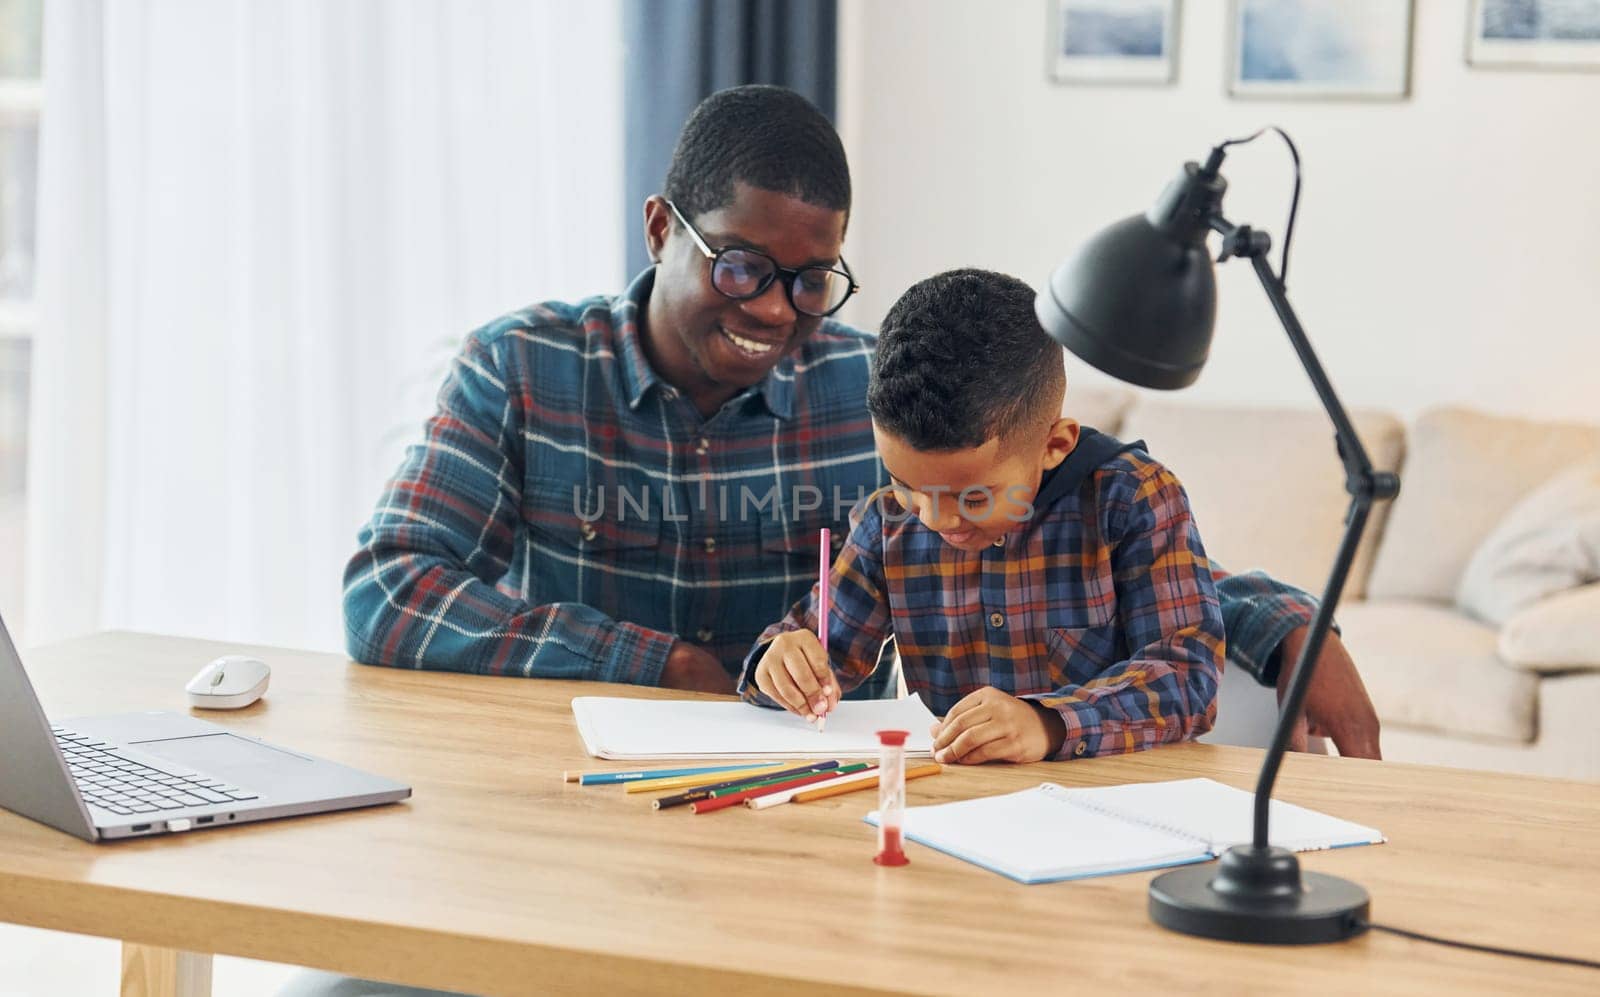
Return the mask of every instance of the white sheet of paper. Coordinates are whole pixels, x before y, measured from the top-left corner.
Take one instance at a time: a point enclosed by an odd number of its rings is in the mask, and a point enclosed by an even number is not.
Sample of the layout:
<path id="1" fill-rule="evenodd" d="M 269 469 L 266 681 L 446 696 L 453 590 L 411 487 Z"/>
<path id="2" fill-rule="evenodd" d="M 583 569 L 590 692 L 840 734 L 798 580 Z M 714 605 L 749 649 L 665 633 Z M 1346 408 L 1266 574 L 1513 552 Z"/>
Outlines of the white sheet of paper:
<path id="1" fill-rule="evenodd" d="M 741 703 L 635 699 L 612 697 L 575 697 L 571 704 L 586 751 L 592 756 L 610 759 L 795 758 L 805 759 L 875 757 L 879 754 L 878 730 L 892 729 L 907 730 L 906 756 L 931 756 L 932 738 L 929 729 L 935 718 L 917 694 L 899 700 L 843 701 L 829 716 L 823 733 L 791 713 Z"/>

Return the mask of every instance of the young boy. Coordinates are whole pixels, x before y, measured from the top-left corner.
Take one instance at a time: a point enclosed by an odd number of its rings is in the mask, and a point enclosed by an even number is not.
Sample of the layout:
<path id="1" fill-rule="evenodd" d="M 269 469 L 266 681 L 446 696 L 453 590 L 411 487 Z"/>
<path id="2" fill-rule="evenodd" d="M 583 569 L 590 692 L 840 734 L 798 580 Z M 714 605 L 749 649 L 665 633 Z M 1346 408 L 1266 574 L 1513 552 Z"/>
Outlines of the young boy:
<path id="1" fill-rule="evenodd" d="M 828 650 L 816 639 L 816 589 L 763 634 L 746 661 L 740 692 L 749 701 L 783 708 L 814 721 L 872 672 L 885 639 L 895 639 L 907 686 L 944 718 L 933 727 L 935 758 L 942 762 L 1033 761 L 1125 752 L 1195 737 L 1211 728 L 1224 649 L 1223 623 L 1215 588 L 1186 497 L 1175 476 L 1144 453 L 1060 416 L 1066 383 L 1061 352 L 1034 317 L 1034 291 L 1014 278 L 981 270 L 957 270 L 921 282 L 902 295 L 883 322 L 870 376 L 868 401 L 877 447 L 893 484 L 855 507 L 850 535 L 833 568 Z"/>

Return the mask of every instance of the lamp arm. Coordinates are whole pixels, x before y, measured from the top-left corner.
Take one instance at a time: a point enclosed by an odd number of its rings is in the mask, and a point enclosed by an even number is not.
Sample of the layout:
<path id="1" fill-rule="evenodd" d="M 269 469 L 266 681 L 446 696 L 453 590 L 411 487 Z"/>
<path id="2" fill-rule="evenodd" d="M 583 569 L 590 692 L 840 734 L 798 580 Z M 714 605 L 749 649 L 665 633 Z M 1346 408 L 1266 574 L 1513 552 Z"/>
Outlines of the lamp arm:
<path id="1" fill-rule="evenodd" d="M 1253 842 L 1257 850 L 1269 847 L 1269 805 L 1276 777 L 1310 684 L 1310 681 L 1374 502 L 1395 497 L 1400 487 L 1397 474 L 1376 471 L 1354 427 L 1335 392 L 1289 302 L 1283 286 L 1265 258 L 1269 241 L 1260 233 L 1252 240 L 1250 230 L 1221 223 L 1215 226 L 1224 232 L 1226 241 L 1237 247 L 1242 233 L 1245 248 L 1234 254 L 1249 256 L 1258 277 L 1335 429 L 1336 444 L 1346 471 L 1346 489 L 1351 496 L 1344 533 L 1321 600 L 1300 653 L 1256 787 Z"/>
<path id="2" fill-rule="evenodd" d="M 1276 777 L 1309 687 L 1311 676 L 1331 625 L 1332 618 L 1365 526 L 1372 503 L 1370 498 L 1357 497 L 1352 499 L 1347 515 L 1345 531 L 1320 603 L 1310 622 L 1308 634 L 1296 663 L 1286 698 L 1280 706 L 1280 715 L 1255 788 L 1253 841 L 1256 848 L 1265 849 L 1269 844 L 1269 806 Z"/>

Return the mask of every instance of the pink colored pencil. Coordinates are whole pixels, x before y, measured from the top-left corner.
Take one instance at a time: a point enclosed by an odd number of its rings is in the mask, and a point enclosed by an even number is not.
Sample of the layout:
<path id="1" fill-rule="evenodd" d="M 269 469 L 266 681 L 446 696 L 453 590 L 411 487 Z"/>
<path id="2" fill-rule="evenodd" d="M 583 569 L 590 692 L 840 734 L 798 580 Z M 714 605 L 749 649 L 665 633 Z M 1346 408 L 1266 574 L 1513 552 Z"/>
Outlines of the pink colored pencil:
<path id="1" fill-rule="evenodd" d="M 830 613 L 831 532 L 827 526 L 820 529 L 818 625 L 818 638 L 824 652 L 825 660 L 828 660 L 828 621 Z M 816 726 L 820 734 L 825 729 L 826 714 L 818 718 Z"/>

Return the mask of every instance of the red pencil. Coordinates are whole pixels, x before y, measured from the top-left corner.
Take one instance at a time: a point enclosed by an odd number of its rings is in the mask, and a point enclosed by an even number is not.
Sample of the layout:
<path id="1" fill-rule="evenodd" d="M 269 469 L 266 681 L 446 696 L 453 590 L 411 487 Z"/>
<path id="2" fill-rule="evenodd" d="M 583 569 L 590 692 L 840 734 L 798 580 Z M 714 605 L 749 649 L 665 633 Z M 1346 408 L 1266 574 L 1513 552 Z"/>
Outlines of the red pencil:
<path id="1" fill-rule="evenodd" d="M 826 780 L 836 778 L 840 771 L 824 771 L 782 782 L 734 793 L 730 795 L 696 801 L 691 804 L 691 808 L 695 814 L 705 813 L 741 804 L 744 800 Z"/>

